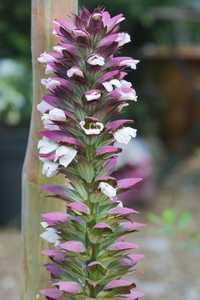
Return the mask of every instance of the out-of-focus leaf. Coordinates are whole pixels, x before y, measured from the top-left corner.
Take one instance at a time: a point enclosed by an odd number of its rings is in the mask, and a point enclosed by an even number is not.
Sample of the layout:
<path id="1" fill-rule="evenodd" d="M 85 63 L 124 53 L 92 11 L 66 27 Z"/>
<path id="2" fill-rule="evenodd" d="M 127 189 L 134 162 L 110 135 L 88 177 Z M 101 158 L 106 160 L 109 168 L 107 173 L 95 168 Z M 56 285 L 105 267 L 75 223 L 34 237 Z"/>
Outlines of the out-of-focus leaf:
<path id="1" fill-rule="evenodd" d="M 179 228 L 180 228 L 182 229 L 187 227 L 192 219 L 192 215 L 191 213 L 186 211 L 187 212 L 183 212 L 180 216 L 178 223 Z"/>
<path id="2" fill-rule="evenodd" d="M 160 217 L 152 213 L 149 213 L 148 216 L 149 221 L 154 224 L 158 225 L 162 222 L 161 221 Z"/>
<path id="3" fill-rule="evenodd" d="M 81 178 L 87 182 L 87 183 L 91 183 L 95 177 L 95 173 L 92 163 L 90 163 L 82 162 L 84 163 L 80 163 L 77 169 L 78 169 L 78 172 Z"/>
<path id="4" fill-rule="evenodd" d="M 164 211 L 162 215 L 162 219 L 164 223 L 164 224 L 168 225 L 172 225 L 175 224 L 176 220 L 176 213 L 171 209 L 168 209 L 164 210 Z"/>

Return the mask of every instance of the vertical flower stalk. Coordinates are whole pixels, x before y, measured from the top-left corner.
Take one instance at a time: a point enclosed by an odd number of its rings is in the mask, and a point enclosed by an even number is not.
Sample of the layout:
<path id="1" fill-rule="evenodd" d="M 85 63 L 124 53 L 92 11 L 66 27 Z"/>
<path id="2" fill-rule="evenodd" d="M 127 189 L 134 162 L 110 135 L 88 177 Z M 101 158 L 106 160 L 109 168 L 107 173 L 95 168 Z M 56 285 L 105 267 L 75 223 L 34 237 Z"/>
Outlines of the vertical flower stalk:
<path id="1" fill-rule="evenodd" d="M 91 13 L 86 9 L 82 9 L 79 15 L 72 17 L 70 21 L 64 20 L 55 20 L 55 27 L 53 32 L 58 38 L 58 43 L 51 52 L 41 54 L 37 61 L 46 65 L 45 73 L 47 77 L 40 82 L 47 88 L 47 93 L 38 106 L 38 110 L 42 115 L 44 130 L 40 132 L 41 138 L 38 144 L 39 157 L 43 164 L 42 171 L 44 176 L 51 177 L 61 174 L 66 178 L 66 185 L 46 185 L 42 187 L 48 196 L 66 202 L 66 212 L 48 212 L 43 214 L 41 224 L 44 229 L 40 237 L 49 242 L 50 247 L 41 253 L 49 258 L 49 263 L 45 266 L 51 277 L 49 287 L 42 290 L 40 294 L 48 299 L 61 300 L 67 299 L 76 300 L 100 300 L 111 299 L 136 300 L 143 297 L 143 293 L 135 290 L 136 284 L 131 280 L 127 279 L 137 263 L 142 259 L 144 255 L 129 252 L 138 248 L 137 244 L 126 241 L 125 236 L 140 229 L 144 225 L 133 221 L 133 215 L 138 214 L 136 210 L 124 207 L 118 199 L 118 195 L 140 182 L 142 178 L 129 178 L 118 180 L 110 175 L 117 161 L 117 154 L 122 150 L 115 146 L 115 142 L 128 144 L 131 139 L 136 137 L 136 129 L 130 127 L 132 120 L 116 119 L 124 107 L 128 106 L 130 101 L 137 101 L 136 93 L 131 83 L 125 80 L 128 68 L 135 69 L 138 61 L 128 57 L 116 56 L 121 47 L 130 41 L 130 37 L 127 33 L 119 32 L 119 25 L 125 19 L 122 14 L 112 17 L 106 10 L 98 9 Z"/>

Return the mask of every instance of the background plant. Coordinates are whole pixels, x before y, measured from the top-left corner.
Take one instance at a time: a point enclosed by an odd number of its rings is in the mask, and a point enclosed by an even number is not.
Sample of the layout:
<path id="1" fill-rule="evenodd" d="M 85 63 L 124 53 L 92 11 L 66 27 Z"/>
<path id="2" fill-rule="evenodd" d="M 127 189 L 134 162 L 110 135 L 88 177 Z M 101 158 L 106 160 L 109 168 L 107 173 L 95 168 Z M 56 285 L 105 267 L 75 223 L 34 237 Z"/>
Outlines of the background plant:
<path id="1" fill-rule="evenodd" d="M 1 125 L 10 126 L 16 126 L 25 124 L 28 122 L 31 109 L 31 76 L 25 64 L 21 62 L 11 59 L 2 59 L 0 62 L 0 121 Z"/>

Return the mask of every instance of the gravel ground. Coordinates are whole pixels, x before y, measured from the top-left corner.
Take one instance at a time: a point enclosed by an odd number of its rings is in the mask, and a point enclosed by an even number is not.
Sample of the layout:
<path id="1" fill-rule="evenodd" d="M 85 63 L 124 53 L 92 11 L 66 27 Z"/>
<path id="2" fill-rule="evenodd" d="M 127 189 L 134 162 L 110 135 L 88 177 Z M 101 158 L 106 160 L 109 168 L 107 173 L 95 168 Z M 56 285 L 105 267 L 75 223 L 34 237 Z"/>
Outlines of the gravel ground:
<path id="1" fill-rule="evenodd" d="M 19 300 L 19 269 L 20 261 L 19 263 L 20 247 L 20 232 L 13 230 L 1 230 L 0 233 L 0 299 L 5 300 Z"/>

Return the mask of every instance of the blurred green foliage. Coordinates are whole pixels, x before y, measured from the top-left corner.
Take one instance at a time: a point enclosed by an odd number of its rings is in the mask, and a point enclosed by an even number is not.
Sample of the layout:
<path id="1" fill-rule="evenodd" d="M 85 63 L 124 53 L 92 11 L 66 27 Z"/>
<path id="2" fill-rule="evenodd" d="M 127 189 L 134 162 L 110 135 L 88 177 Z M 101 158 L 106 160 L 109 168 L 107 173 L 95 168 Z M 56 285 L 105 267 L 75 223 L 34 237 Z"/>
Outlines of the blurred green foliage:
<path id="1" fill-rule="evenodd" d="M 162 230 L 163 230 L 170 233 L 171 232 L 178 232 L 176 231 L 187 229 L 192 219 L 192 215 L 189 211 L 185 211 L 178 214 L 177 213 L 175 210 L 171 208 L 167 208 L 160 214 L 162 215 L 158 215 L 151 213 L 149 215 L 149 221 L 155 225 L 159 225 Z"/>
<path id="2" fill-rule="evenodd" d="M 79 0 L 80 7 L 81 6 L 85 6 L 89 8 L 93 9 L 98 6 L 100 7 L 104 7 L 110 11 L 114 14 L 122 12 L 130 19 L 138 20 L 142 20 L 144 22 L 148 22 L 148 12 L 152 10 L 153 7 L 158 6 L 172 6 L 177 7 L 175 6 L 180 5 L 185 1 L 175 0 L 112 0 L 108 1 L 104 0 Z"/>
<path id="3" fill-rule="evenodd" d="M 137 46 L 139 46 L 158 37 L 162 39 L 165 31 L 169 30 L 169 26 L 163 29 L 162 27 L 150 29 L 152 22 L 151 18 L 149 17 L 149 13 L 156 7 L 163 7 L 170 6 L 176 8 L 186 6 L 199 6 L 199 0 L 108 0 L 79 0 L 79 7 L 85 6 L 90 9 L 93 9 L 98 6 L 107 8 L 113 15 L 121 12 L 125 14 L 129 21 L 123 24 L 124 28 L 130 32 L 136 30 L 135 34 L 136 36 L 138 31 L 137 42 Z M 1 42 L 0 57 L 11 57 L 23 59 L 27 61 L 30 55 L 30 31 L 31 9 L 31 0 L 20 0 L 14 1 L 12 0 L 0 1 L 0 30 Z M 198 36 L 197 26 L 193 23 L 194 38 Z M 146 27 L 146 32 L 144 31 L 144 27 Z M 142 29 L 143 35 L 140 34 Z M 162 34 L 158 32 L 161 30 Z"/>
<path id="4" fill-rule="evenodd" d="M 30 55 L 30 47 L 29 38 L 30 32 L 31 0 L 20 0 L 14 1 L 12 0 L 0 1 L 0 34 L 1 38 L 0 57 L 11 57 L 18 58 L 28 61 L 28 55 Z"/>
<path id="5" fill-rule="evenodd" d="M 191 250 L 195 250 L 199 249 L 200 243 L 200 234 L 198 228 L 195 223 L 197 223 L 192 213 L 188 211 L 184 211 L 177 213 L 177 211 L 172 208 L 166 208 L 159 214 L 149 213 L 148 215 L 149 223 L 154 226 L 150 230 L 151 234 L 169 235 L 175 238 L 179 243 L 180 247 L 184 247 L 186 249 Z"/>
<path id="6" fill-rule="evenodd" d="M 0 59 L 0 122 L 1 126 L 25 126 L 29 120 L 31 109 L 31 73 L 26 65 L 18 60 L 8 59 Z"/>
<path id="7" fill-rule="evenodd" d="M 31 0 L 20 0 L 14 1 L 12 0 L 0 1 L 0 34 L 1 38 L 0 57 L 0 122 L 1 126 L 27 126 L 30 117 L 31 107 L 31 58 L 30 36 L 31 4 Z"/>

